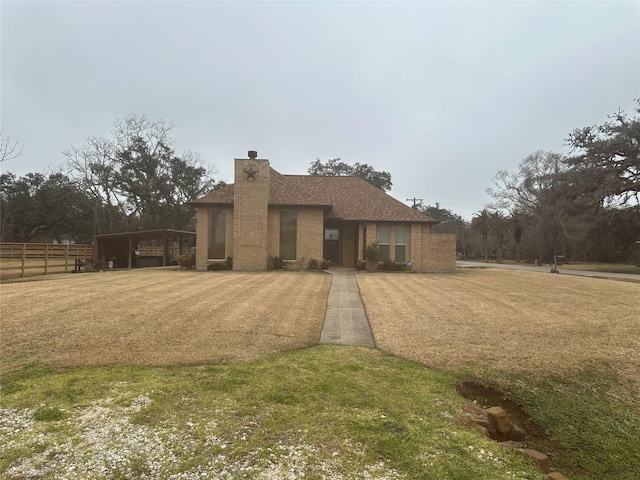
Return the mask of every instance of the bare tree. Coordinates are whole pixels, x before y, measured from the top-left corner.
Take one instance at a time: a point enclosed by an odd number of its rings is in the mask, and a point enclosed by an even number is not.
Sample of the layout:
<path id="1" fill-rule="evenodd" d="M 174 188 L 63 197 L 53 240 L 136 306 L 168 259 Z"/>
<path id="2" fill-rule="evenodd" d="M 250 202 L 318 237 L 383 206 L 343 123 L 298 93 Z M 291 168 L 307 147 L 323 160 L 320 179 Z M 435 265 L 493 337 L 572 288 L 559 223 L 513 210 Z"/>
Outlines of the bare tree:
<path id="1" fill-rule="evenodd" d="M 103 234 L 102 226 L 106 227 L 109 233 L 114 232 L 114 223 L 117 217 L 122 219 L 127 217 L 126 206 L 123 198 L 116 190 L 114 179 L 114 174 L 117 168 L 116 159 L 116 144 L 113 140 L 92 136 L 87 139 L 82 147 L 72 146 L 63 152 L 67 159 L 68 173 L 87 194 L 87 198 L 92 202 L 91 206 L 94 216 L 94 234 Z M 99 218 L 101 212 L 104 218 Z"/>
<path id="2" fill-rule="evenodd" d="M 4 130 L 4 126 L 0 130 L 0 162 L 11 160 L 19 156 L 22 152 L 22 146 L 16 141 L 12 143 L 8 133 L 5 137 Z"/>
<path id="3" fill-rule="evenodd" d="M 563 157 L 558 153 L 543 151 L 536 151 L 521 161 L 517 172 L 499 171 L 493 179 L 495 187 L 487 189 L 487 193 L 497 199 L 496 207 L 513 212 L 517 211 L 530 221 L 536 241 L 537 258 L 540 262 L 554 253 L 562 240 L 562 236 L 566 234 L 566 223 L 567 213 L 563 193 L 564 189 L 563 174 L 567 167 L 563 163 Z"/>
<path id="4" fill-rule="evenodd" d="M 134 229 L 171 228 L 184 230 L 193 228 L 194 212 L 187 202 L 199 197 L 221 185 L 213 180 L 213 171 L 204 167 L 198 155 L 187 151 L 180 155 L 175 154 L 171 132 L 174 125 L 163 120 L 151 120 L 143 115 L 131 115 L 115 122 L 111 138 L 91 137 L 80 147 L 73 146 L 64 152 L 67 158 L 69 176 L 77 182 L 93 202 L 94 222 L 96 234 L 103 228 L 109 233 Z"/>

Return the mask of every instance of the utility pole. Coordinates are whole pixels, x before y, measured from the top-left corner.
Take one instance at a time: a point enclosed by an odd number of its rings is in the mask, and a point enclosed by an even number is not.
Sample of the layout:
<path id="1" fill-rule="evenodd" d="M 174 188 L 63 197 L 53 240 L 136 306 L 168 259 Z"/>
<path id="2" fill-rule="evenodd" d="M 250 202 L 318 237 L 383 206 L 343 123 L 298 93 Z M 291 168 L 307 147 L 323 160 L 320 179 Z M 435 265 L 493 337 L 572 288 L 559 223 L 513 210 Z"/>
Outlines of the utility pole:
<path id="1" fill-rule="evenodd" d="M 413 203 L 412 208 L 414 208 L 415 209 L 419 201 L 420 203 L 424 200 L 423 199 L 414 197 L 415 198 L 409 198 L 405 200 L 408 201 L 412 201 Z"/>

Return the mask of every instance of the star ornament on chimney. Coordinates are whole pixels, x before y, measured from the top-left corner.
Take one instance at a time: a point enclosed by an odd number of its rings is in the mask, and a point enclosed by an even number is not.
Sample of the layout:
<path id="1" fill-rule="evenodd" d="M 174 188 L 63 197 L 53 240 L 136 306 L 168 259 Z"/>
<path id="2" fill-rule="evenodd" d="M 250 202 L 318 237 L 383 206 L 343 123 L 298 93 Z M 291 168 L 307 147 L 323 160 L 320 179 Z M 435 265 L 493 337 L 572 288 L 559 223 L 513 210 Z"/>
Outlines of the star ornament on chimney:
<path id="1" fill-rule="evenodd" d="M 244 176 L 247 181 L 255 181 L 257 177 L 258 171 L 259 171 L 254 164 L 249 164 L 249 165 L 243 168 L 243 170 Z"/>

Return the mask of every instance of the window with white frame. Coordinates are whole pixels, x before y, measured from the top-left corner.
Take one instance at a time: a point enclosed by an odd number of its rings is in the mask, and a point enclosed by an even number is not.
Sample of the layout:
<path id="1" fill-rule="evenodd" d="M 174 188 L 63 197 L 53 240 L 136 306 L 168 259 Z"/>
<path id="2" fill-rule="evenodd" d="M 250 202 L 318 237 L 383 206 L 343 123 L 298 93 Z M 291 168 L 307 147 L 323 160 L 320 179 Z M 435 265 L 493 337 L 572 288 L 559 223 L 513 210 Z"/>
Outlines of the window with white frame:
<path id="1" fill-rule="evenodd" d="M 395 262 L 406 262 L 406 248 L 407 226 L 395 226 Z"/>
<path id="2" fill-rule="evenodd" d="M 390 226 L 386 225 L 380 225 L 378 228 L 379 259 L 380 261 L 385 262 L 390 260 L 390 237 L 391 239 L 390 230 Z"/>

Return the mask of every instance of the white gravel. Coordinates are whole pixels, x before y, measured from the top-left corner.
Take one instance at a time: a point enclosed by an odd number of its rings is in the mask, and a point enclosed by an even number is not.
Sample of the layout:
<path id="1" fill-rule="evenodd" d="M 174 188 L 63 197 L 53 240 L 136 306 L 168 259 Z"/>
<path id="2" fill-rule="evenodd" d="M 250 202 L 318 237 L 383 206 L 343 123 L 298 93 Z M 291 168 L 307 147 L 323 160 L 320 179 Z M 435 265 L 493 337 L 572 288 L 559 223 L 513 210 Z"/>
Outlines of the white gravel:
<path id="1" fill-rule="evenodd" d="M 151 406 L 152 400 L 143 394 L 125 406 L 111 398 L 65 412 L 65 418 L 54 422 L 34 421 L 35 409 L 0 409 L 0 455 L 17 457 L 5 471 L 3 480 L 48 479 L 64 480 L 109 479 L 162 479 L 172 480 L 233 479 L 288 480 L 309 478 L 338 479 L 392 480 L 404 478 L 383 463 L 365 466 L 361 471 L 345 475 L 339 452 L 335 452 L 329 459 L 322 458 L 317 447 L 304 442 L 304 432 L 295 432 L 299 439 L 294 445 L 280 442 L 269 448 L 252 451 L 246 449 L 246 440 L 259 425 L 253 420 L 235 432 L 231 439 L 219 430 L 216 422 L 201 423 L 198 419 L 192 419 L 181 425 L 176 425 L 177 420 L 153 427 L 132 423 L 131 416 Z M 349 453 L 354 454 L 353 442 L 349 442 Z"/>

